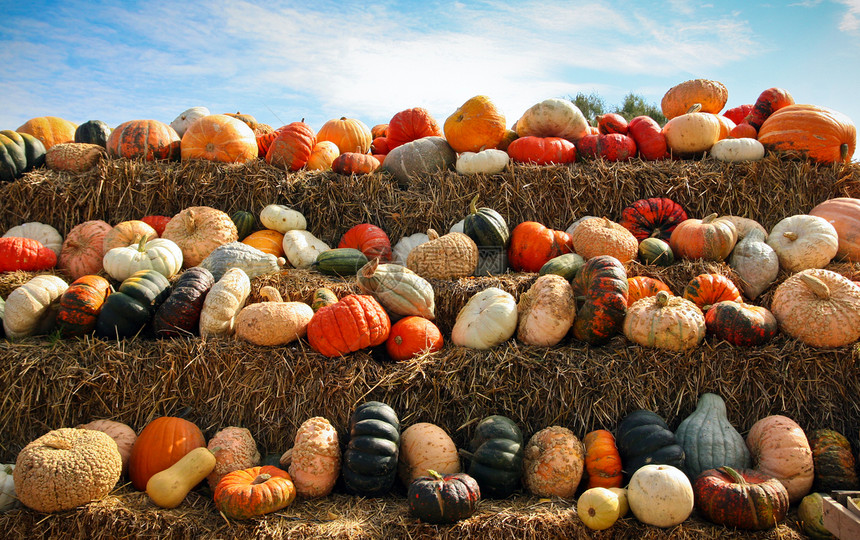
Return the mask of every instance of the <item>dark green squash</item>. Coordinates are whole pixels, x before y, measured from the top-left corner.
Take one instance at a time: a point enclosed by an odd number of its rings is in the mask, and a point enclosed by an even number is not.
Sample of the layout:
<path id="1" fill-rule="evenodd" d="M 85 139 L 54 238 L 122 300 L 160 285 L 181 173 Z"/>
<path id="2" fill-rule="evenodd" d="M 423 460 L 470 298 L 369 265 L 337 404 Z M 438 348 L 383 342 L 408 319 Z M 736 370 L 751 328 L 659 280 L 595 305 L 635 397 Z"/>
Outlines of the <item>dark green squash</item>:
<path id="1" fill-rule="evenodd" d="M 677 441 L 685 451 L 684 470 L 692 480 L 705 470 L 728 466 L 734 469 L 747 469 L 751 467 L 751 457 L 744 439 L 728 420 L 725 403 L 719 395 L 705 392 L 699 399 L 696 410 L 692 414 L 682 421 L 675 433 Z"/>
<path id="2" fill-rule="evenodd" d="M 841 434 L 831 429 L 817 429 L 808 434 L 808 439 L 812 452 L 814 467 L 814 479 L 812 491 L 829 493 L 835 490 L 857 490 L 860 486 L 856 470 L 856 463 L 849 441 Z"/>
<path id="3" fill-rule="evenodd" d="M 584 264 L 575 279 L 574 290 L 578 296 L 582 294 L 582 302 L 577 302 L 578 308 L 573 328 L 575 337 L 592 345 L 603 345 L 621 331 L 627 310 L 628 283 L 625 268 L 615 257 L 602 255 L 590 259 Z"/>
<path id="4" fill-rule="evenodd" d="M 639 257 L 642 263 L 647 265 L 668 266 L 674 264 L 674 255 L 669 244 L 663 240 L 656 238 L 646 238 L 639 243 L 638 251 Z"/>
<path id="5" fill-rule="evenodd" d="M 419 477 L 409 485 L 407 498 L 409 502 L 410 513 L 423 522 L 435 524 L 449 524 L 468 518 L 474 514 L 481 496 L 481 492 L 478 484 L 471 476 L 461 473 L 442 475 L 433 470 L 429 470 L 430 476 Z"/>
<path id="6" fill-rule="evenodd" d="M 685 456 L 683 448 L 678 444 L 674 434 L 663 419 L 654 412 L 645 410 L 636 410 L 624 418 L 618 425 L 616 436 L 617 447 L 623 463 L 625 476 L 628 480 L 638 469 L 647 464 L 667 464 L 683 470 Z"/>
<path id="7" fill-rule="evenodd" d="M 104 122 L 99 120 L 89 120 L 79 125 L 76 129 L 74 136 L 74 142 L 79 143 L 84 143 L 95 144 L 106 148 L 107 142 L 111 132 L 111 128 Z"/>
<path id="8" fill-rule="evenodd" d="M 235 212 L 230 216 L 237 229 L 238 235 L 238 241 L 242 241 L 256 229 L 256 219 L 253 213 L 241 210 Z"/>
<path id="9" fill-rule="evenodd" d="M 215 282 L 213 275 L 208 269 L 197 266 L 185 270 L 175 282 L 170 295 L 157 310 L 153 320 L 153 329 L 157 337 L 168 337 L 191 336 L 198 334 L 200 314 L 207 294 Z"/>
<path id="10" fill-rule="evenodd" d="M 108 296 L 99 314 L 96 326 L 96 335 L 110 339 L 117 338 L 131 337 L 137 334 L 152 318 L 157 309 L 170 293 L 170 284 L 166 277 L 154 270 L 141 270 L 124 280 L 115 293 Z"/>
<path id="11" fill-rule="evenodd" d="M 358 406 L 350 417 L 349 426 L 350 437 L 343 457 L 342 472 L 346 488 L 355 494 L 367 497 L 375 497 L 387 493 L 393 485 L 397 474 L 400 436 L 400 424 L 396 413 L 391 407 L 381 402 L 371 401 Z"/>
<path id="12" fill-rule="evenodd" d="M 467 473 L 477 481 L 483 495 L 492 498 L 504 498 L 512 494 L 519 486 L 522 473 L 523 449 L 523 435 L 518 426 L 509 418 L 498 415 L 492 415 L 482 420 L 476 427 L 475 432 L 470 442 L 468 452 L 463 449 L 459 451 L 460 455 L 470 461 Z"/>
<path id="13" fill-rule="evenodd" d="M 573 280 L 578 272 L 584 265 L 586 261 L 581 255 L 573 253 L 567 253 L 551 259 L 540 268 L 539 275 L 554 274 L 559 275 L 569 281 Z"/>
<path id="14" fill-rule="evenodd" d="M 505 220 L 496 210 L 486 207 L 477 208 L 476 204 L 479 196 L 477 194 L 470 203 L 470 213 L 464 218 L 463 227 L 463 232 L 473 240 L 479 249 L 479 260 L 475 275 L 482 276 L 504 273 L 507 268 L 507 259 L 506 248 L 510 238 L 510 231 Z"/>
<path id="15" fill-rule="evenodd" d="M 354 276 L 364 265 L 368 263 L 368 257 L 361 251 L 354 248 L 335 248 L 320 253 L 315 261 L 310 268 L 326 275 L 349 276 Z"/>
<path id="16" fill-rule="evenodd" d="M 11 181 L 36 167 L 44 165 L 46 152 L 43 143 L 38 139 L 28 134 L 24 134 L 9 130 L 2 130 L 0 134 L 0 181 L 5 182 Z"/>

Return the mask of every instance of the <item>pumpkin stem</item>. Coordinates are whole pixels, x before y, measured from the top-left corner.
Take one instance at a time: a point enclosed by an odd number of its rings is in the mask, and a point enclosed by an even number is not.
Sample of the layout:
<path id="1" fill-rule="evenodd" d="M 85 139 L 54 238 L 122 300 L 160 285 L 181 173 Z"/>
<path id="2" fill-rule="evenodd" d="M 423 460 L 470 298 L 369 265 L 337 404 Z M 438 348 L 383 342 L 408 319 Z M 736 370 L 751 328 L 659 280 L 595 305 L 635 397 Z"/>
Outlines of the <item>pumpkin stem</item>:
<path id="1" fill-rule="evenodd" d="M 426 470 L 430 476 L 437 480 L 442 480 L 444 479 L 442 475 L 436 471 L 431 469 Z"/>
<path id="2" fill-rule="evenodd" d="M 146 250 L 146 244 L 148 240 L 148 236 L 146 235 L 142 235 L 138 244 L 138 251 L 143 254 Z"/>
<path id="3" fill-rule="evenodd" d="M 380 262 L 380 257 L 376 257 L 367 262 L 359 271 L 360 275 L 365 278 L 369 278 L 373 276 L 377 270 Z"/>
<path id="4" fill-rule="evenodd" d="M 797 233 L 789 231 L 784 233 L 783 232 L 783 237 L 792 242 L 797 241 L 798 237 Z"/>
<path id="5" fill-rule="evenodd" d="M 435 240 L 439 238 L 439 235 L 437 231 L 431 228 L 432 229 L 428 229 L 427 234 L 430 241 Z"/>
<path id="6" fill-rule="evenodd" d="M 844 143 L 840 145 L 840 156 L 842 161 L 847 161 L 849 150 L 849 145 L 846 143 Z"/>
<path id="7" fill-rule="evenodd" d="M 695 103 L 688 109 L 686 114 L 689 114 L 698 112 L 702 110 L 702 105 L 699 103 Z"/>
<path id="8" fill-rule="evenodd" d="M 396 335 L 394 338 L 394 340 L 395 344 L 400 345 L 402 345 L 403 341 L 403 337 L 400 335 Z"/>
<path id="9" fill-rule="evenodd" d="M 260 289 L 260 294 L 266 301 L 273 302 L 283 302 L 283 299 L 281 295 L 278 290 L 271 286 L 265 286 Z"/>
<path id="10" fill-rule="evenodd" d="M 803 273 L 797 274 L 804 283 L 816 296 L 822 300 L 830 300 L 831 294 L 829 287 L 825 283 L 815 276 Z"/>
<path id="11" fill-rule="evenodd" d="M 608 218 L 604 216 L 602 219 L 603 219 L 603 223 L 605 227 L 606 228 L 612 228 L 612 222 Z"/>
<path id="12" fill-rule="evenodd" d="M 475 214 L 477 213 L 477 209 L 476 204 L 480 194 L 476 194 L 470 203 L 470 214 Z"/>
<path id="13" fill-rule="evenodd" d="M 59 437 L 52 437 L 44 441 L 44 445 L 50 448 L 62 450 L 70 450 L 72 447 L 71 443 L 67 440 Z"/>
<path id="14" fill-rule="evenodd" d="M 251 484 L 253 485 L 257 485 L 265 482 L 271 479 L 271 475 L 267 473 L 264 473 L 259 475 L 255 478 Z"/>
<path id="15" fill-rule="evenodd" d="M 289 448 L 280 458 L 279 463 L 282 468 L 285 468 L 290 466 L 292 462 L 292 456 L 293 448 Z"/>
<path id="16" fill-rule="evenodd" d="M 709 215 L 702 219 L 701 223 L 703 224 L 707 224 L 711 222 L 718 217 L 718 213 L 713 213 Z"/>
<path id="17" fill-rule="evenodd" d="M 669 301 L 670 295 L 667 291 L 662 290 L 657 293 L 656 298 L 657 302 L 661 308 L 667 306 Z"/>
<path id="18" fill-rule="evenodd" d="M 749 484 L 743 477 L 740 473 L 731 467 L 727 466 L 721 466 L 719 470 L 730 477 L 734 483 L 744 485 Z"/>

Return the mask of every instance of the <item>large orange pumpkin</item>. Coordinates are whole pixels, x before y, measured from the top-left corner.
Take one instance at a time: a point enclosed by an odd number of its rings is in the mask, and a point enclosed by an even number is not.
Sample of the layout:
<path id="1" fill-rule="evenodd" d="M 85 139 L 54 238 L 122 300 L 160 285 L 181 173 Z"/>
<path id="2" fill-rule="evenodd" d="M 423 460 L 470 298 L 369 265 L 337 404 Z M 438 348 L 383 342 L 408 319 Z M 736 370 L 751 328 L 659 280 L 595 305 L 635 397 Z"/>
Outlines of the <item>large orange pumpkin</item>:
<path id="1" fill-rule="evenodd" d="M 529 163 L 539 165 L 561 164 L 572 163 L 576 160 L 577 154 L 575 144 L 565 139 L 557 137 L 545 137 L 525 136 L 513 140 L 508 147 L 507 151 L 513 161 L 520 163 Z"/>
<path id="2" fill-rule="evenodd" d="M 316 144 L 316 135 L 306 123 L 301 121 L 292 123 L 276 131 L 277 135 L 271 144 L 266 155 L 266 161 L 273 166 L 290 171 L 297 171 L 306 165 Z"/>
<path id="3" fill-rule="evenodd" d="M 390 150 L 409 142 L 422 138 L 432 136 L 442 136 L 443 134 L 438 124 L 426 109 L 422 108 L 412 108 L 396 113 L 392 118 L 388 125 L 388 146 Z"/>
<path id="4" fill-rule="evenodd" d="M 141 491 L 145 490 L 147 482 L 151 476 L 170 467 L 192 450 L 206 445 L 205 439 L 199 428 L 194 424 L 184 419 L 176 417 L 160 417 L 151 421 L 140 433 L 136 441 L 129 459 L 129 476 L 135 488 Z"/>
<path id="5" fill-rule="evenodd" d="M 226 163 L 244 163 L 257 158 L 258 152 L 257 141 L 253 131 L 245 122 L 227 115 L 216 114 L 203 117 L 192 124 L 186 131 L 181 140 L 181 157 L 182 161 L 197 159 Z"/>
<path id="6" fill-rule="evenodd" d="M 768 150 L 784 152 L 805 157 L 821 163 L 850 162 L 856 147 L 856 128 L 852 121 L 845 115 L 836 111 L 814 105 L 795 104 L 784 107 L 772 114 L 762 125 L 758 133 L 758 139 Z"/>
<path id="7" fill-rule="evenodd" d="M 107 150 L 110 157 L 134 159 L 143 159 L 147 161 L 160 160 L 177 160 L 181 154 L 181 142 L 180 138 L 174 129 L 168 125 L 156 120 L 133 120 L 122 123 L 113 130 L 107 141 Z"/>
<path id="8" fill-rule="evenodd" d="M 496 148 L 504 136 L 506 129 L 505 118 L 488 96 L 480 95 L 469 99 L 447 118 L 444 124 L 444 131 L 447 141 L 456 152 L 479 152 L 480 150 Z"/>
<path id="9" fill-rule="evenodd" d="M 42 142 L 47 150 L 56 144 L 72 142 L 75 142 L 75 132 L 78 126 L 73 123 L 58 117 L 50 116 L 31 118 L 16 130 L 18 133 L 25 133 L 34 136 Z"/>
<path id="10" fill-rule="evenodd" d="M 539 223 L 528 221 L 518 224 L 511 233 L 507 254 L 510 266 L 517 272 L 537 272 L 551 259 L 563 254 L 573 252 L 571 237 L 566 232 L 550 229 Z"/>
<path id="11" fill-rule="evenodd" d="M 860 198 L 839 197 L 827 200 L 814 207 L 808 214 L 824 218 L 836 229 L 838 237 L 838 245 L 837 258 L 844 258 L 852 262 L 860 262 Z"/>
<path id="12" fill-rule="evenodd" d="M 330 141 L 318 141 L 314 147 L 306 165 L 307 170 L 316 170 L 323 171 L 331 169 L 334 161 L 341 153 L 336 144 Z"/>
<path id="13" fill-rule="evenodd" d="M 372 296 L 364 295 L 348 295 L 336 303 L 322 307 L 315 313 L 307 327 L 307 338 L 312 348 L 326 356 L 331 357 L 343 355 L 365 348 L 379 345 L 385 342 L 390 332 L 390 320 L 386 312 Z"/>
<path id="14" fill-rule="evenodd" d="M 335 143 L 339 150 L 340 154 L 351 152 L 366 154 L 369 152 L 371 143 L 373 139 L 369 128 L 360 120 L 343 117 L 327 121 L 322 127 L 317 134 L 317 141 L 329 141 Z"/>
<path id="15" fill-rule="evenodd" d="M 72 228 L 65 238 L 57 264 L 58 268 L 65 269 L 74 280 L 85 275 L 96 274 L 103 268 L 104 244 L 105 235 L 113 229 L 108 223 L 100 220 L 93 220 L 81 223 Z"/>

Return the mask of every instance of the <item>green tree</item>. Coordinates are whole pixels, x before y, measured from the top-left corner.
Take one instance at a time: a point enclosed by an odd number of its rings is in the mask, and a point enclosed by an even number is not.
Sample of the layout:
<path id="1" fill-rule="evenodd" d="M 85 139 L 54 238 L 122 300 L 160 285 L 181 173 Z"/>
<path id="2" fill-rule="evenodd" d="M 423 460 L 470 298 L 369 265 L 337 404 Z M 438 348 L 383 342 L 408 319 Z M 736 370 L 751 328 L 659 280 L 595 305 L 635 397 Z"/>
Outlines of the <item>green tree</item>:
<path id="1" fill-rule="evenodd" d="M 571 102 L 578 107 L 583 114 L 590 125 L 596 126 L 596 118 L 606 112 L 606 105 L 604 100 L 595 91 L 588 95 L 578 92 L 574 98 L 570 99 Z"/>
<path id="2" fill-rule="evenodd" d="M 628 121 L 637 116 L 649 116 L 662 126 L 666 123 L 667 119 L 662 113 L 661 109 L 655 104 L 648 104 L 643 97 L 629 92 L 625 97 L 621 105 L 615 108 L 614 112 L 622 116 Z"/>

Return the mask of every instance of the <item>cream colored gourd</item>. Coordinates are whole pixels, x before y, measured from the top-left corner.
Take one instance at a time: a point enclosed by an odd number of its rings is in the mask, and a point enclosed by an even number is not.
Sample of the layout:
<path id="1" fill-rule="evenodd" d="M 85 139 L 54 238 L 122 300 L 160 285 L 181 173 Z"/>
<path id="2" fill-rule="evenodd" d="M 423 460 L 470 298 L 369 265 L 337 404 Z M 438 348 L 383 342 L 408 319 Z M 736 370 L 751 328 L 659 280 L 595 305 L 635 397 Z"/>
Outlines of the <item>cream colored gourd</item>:
<path id="1" fill-rule="evenodd" d="M 628 503 L 627 488 L 613 487 L 608 489 L 618 496 L 619 506 L 619 518 L 625 517 L 629 511 L 629 505 Z"/>
<path id="2" fill-rule="evenodd" d="M 612 526 L 621 516 L 620 512 L 621 508 L 619 495 L 607 488 L 599 487 L 595 487 L 589 489 L 582 493 L 576 503 L 577 514 L 584 524 L 591 530 L 605 530 Z"/>
<path id="3" fill-rule="evenodd" d="M 456 164 L 456 171 L 460 174 L 496 174 L 502 172 L 508 164 L 510 160 L 509 155 L 504 151 L 496 149 L 487 149 L 476 153 L 472 152 L 464 152 L 459 155 Z"/>
<path id="4" fill-rule="evenodd" d="M 737 139 L 724 139 L 720 140 L 713 145 L 709 152 L 710 156 L 719 161 L 733 163 L 753 161 L 757 161 L 763 158 L 765 153 L 765 149 L 762 143 L 755 139 L 749 138 L 741 138 Z"/>
<path id="5" fill-rule="evenodd" d="M 171 122 L 170 125 L 177 133 L 180 138 L 182 137 L 189 126 L 204 116 L 208 116 L 211 114 L 208 108 L 204 107 L 193 107 L 184 111 Z"/>
<path id="6" fill-rule="evenodd" d="M 706 332 L 705 318 L 700 309 L 692 302 L 683 298 L 671 295 L 665 291 L 659 291 L 656 296 L 643 298 L 628 307 L 623 326 L 624 334 L 627 339 L 644 346 L 676 351 L 681 351 L 694 348 L 703 342 Z"/>
<path id="7" fill-rule="evenodd" d="M 676 526 L 686 520 L 692 512 L 694 505 L 694 494 L 690 481 L 682 471 L 670 465 L 647 464 L 638 469 L 631 478 L 627 490 L 628 501 L 630 509 L 640 522 L 664 528 Z"/>
<path id="8" fill-rule="evenodd" d="M 304 230 L 308 227 L 305 217 L 299 212 L 284 205 L 274 204 L 270 204 L 263 208 L 260 214 L 260 221 L 264 227 L 284 234 L 288 231 L 295 230 Z"/>
<path id="9" fill-rule="evenodd" d="M 310 268 L 317 259 L 320 253 L 331 249 L 329 245 L 316 237 L 310 232 L 305 230 L 293 229 L 285 232 L 282 245 L 287 258 L 291 265 L 296 268 L 305 269 Z"/>
<path id="10" fill-rule="evenodd" d="M 698 112 L 702 107 L 696 103 L 687 113 L 671 119 L 663 126 L 662 131 L 666 138 L 667 145 L 673 153 L 682 155 L 699 154 L 710 150 L 719 139 L 720 135 L 720 123 L 715 114 Z"/>
<path id="11" fill-rule="evenodd" d="M 775 251 L 765 241 L 766 235 L 758 229 L 751 229 L 742 240 L 738 242 L 732 252 L 728 262 L 731 268 L 735 270 L 741 279 L 742 290 L 745 296 L 751 300 L 756 298 L 774 282 L 779 272 L 779 260 Z"/>
<path id="12" fill-rule="evenodd" d="M 10 228 L 2 237 L 21 237 L 35 239 L 54 252 L 59 257 L 62 250 L 63 239 L 60 233 L 53 227 L 44 223 L 34 222 L 29 222 Z"/>
<path id="13" fill-rule="evenodd" d="M 461 219 L 453 224 L 450 228 L 448 232 L 451 233 L 455 232 L 460 233 L 464 233 L 465 219 Z"/>
<path id="14" fill-rule="evenodd" d="M 236 319 L 235 332 L 236 337 L 257 345 L 270 346 L 283 345 L 294 341 L 305 336 L 308 324 L 313 315 L 313 311 L 310 306 L 302 302 L 284 302 L 279 292 L 271 286 L 261 288 L 260 293 L 266 301 L 245 306 L 239 313 Z"/>
<path id="15" fill-rule="evenodd" d="M 768 236 L 767 242 L 777 254 L 781 267 L 791 272 L 797 272 L 807 269 L 824 267 L 831 261 L 838 251 L 838 236 L 834 226 L 822 217 L 801 214 L 785 218 L 775 225 Z"/>
<path id="16" fill-rule="evenodd" d="M 212 451 L 205 447 L 199 447 L 190 451 L 172 466 L 153 475 L 148 481 L 146 487 L 146 493 L 155 504 L 163 508 L 174 508 L 180 505 L 190 491 L 213 471 L 216 465 L 216 458 Z"/>
<path id="17" fill-rule="evenodd" d="M 331 492 L 339 476 L 341 469 L 341 455 L 337 432 L 327 419 L 320 417 L 312 417 L 304 422 L 296 433 L 294 446 L 282 455 L 280 462 L 281 468 L 287 469 L 293 481 L 298 495 L 305 498 L 323 497 Z"/>
<path id="18" fill-rule="evenodd" d="M 734 225 L 737 235 L 737 241 L 739 242 L 748 235 L 751 230 L 757 230 L 761 232 L 764 239 L 766 240 L 769 232 L 759 223 L 756 220 L 744 217 L 731 215 L 720 216 L 720 219 L 729 221 Z"/>
<path id="19" fill-rule="evenodd" d="M 6 336 L 10 338 L 20 338 L 48 331 L 52 325 L 59 299 L 68 287 L 67 283 L 58 276 L 44 274 L 36 276 L 10 293 L 5 302 L 5 313 L 3 319 L 3 326 Z"/>
<path id="20" fill-rule="evenodd" d="M 104 235 L 103 253 L 108 253 L 112 248 L 123 247 L 138 243 L 143 238 L 155 239 L 159 237 L 155 229 L 145 222 L 138 220 L 131 220 L 120 222 Z"/>
<path id="21" fill-rule="evenodd" d="M 572 142 L 576 142 L 588 133 L 588 122 L 578 107 L 568 100 L 556 98 L 552 98 L 540 102 L 527 109 L 517 121 L 515 130 L 520 137 L 530 136 L 543 137 L 558 137 L 566 139 Z"/>
<path id="22" fill-rule="evenodd" d="M 356 275 L 356 282 L 363 292 L 376 298 L 385 309 L 391 313 L 403 316 L 416 315 L 431 320 L 435 320 L 435 293 L 431 284 L 423 278 L 405 267 L 395 264 L 379 264 L 379 259 L 373 259 L 359 269 Z"/>
<path id="23" fill-rule="evenodd" d="M 200 317 L 199 328 L 201 336 L 233 335 L 235 327 L 235 320 L 245 303 L 250 293 L 250 280 L 245 272 L 238 268 L 230 268 L 213 286 L 205 298 Z"/>
<path id="24" fill-rule="evenodd" d="M 216 464 L 212 471 L 207 475 L 207 483 L 213 491 L 220 480 L 228 473 L 260 465 L 261 456 L 257 448 L 256 442 L 247 428 L 229 426 L 217 432 L 209 441 L 207 447 L 214 455 Z"/>
<path id="25" fill-rule="evenodd" d="M 517 326 L 517 306 L 516 301 L 512 295 L 496 287 L 489 287 L 472 296 L 464 307 L 459 311 L 451 336 L 452 341 L 455 345 L 478 349 L 488 349 L 496 346 L 510 339 L 515 333 Z"/>
<path id="26" fill-rule="evenodd" d="M 478 248 L 474 241 L 468 236 L 460 232 L 452 232 L 440 237 L 434 229 L 428 229 L 428 235 L 429 241 L 414 248 L 410 253 L 407 259 L 407 267 L 425 279 L 446 279 L 464 277 L 473 275 L 477 267 L 478 261 Z"/>
<path id="27" fill-rule="evenodd" d="M 392 262 L 404 266 L 406 266 L 409 253 L 416 247 L 421 244 L 429 241 L 428 235 L 424 233 L 415 233 L 411 235 L 403 237 L 395 244 L 392 250 Z"/>
<path id="28" fill-rule="evenodd" d="M 0 464 L 0 514 L 19 506 L 18 500 L 16 495 L 13 476 L 15 464 Z"/>
<path id="29" fill-rule="evenodd" d="M 138 242 L 124 247 L 113 248 L 106 253 L 103 258 L 103 268 L 114 280 L 122 282 L 133 274 L 141 270 L 154 270 L 168 278 L 174 277 L 181 269 L 183 262 L 183 254 L 178 245 L 169 239 L 159 238 L 149 239 L 145 237 Z"/>
<path id="30" fill-rule="evenodd" d="M 404 430 L 401 434 L 398 469 L 398 473 L 401 480 L 406 486 L 419 477 L 429 475 L 429 470 L 434 470 L 443 475 L 462 472 L 457 448 L 450 436 L 440 427 L 430 423 L 417 423 Z"/>
<path id="31" fill-rule="evenodd" d="M 550 346 L 555 345 L 563 339 L 570 329 L 575 318 L 576 304 L 573 289 L 569 282 L 563 277 L 553 274 L 548 274 L 538 278 L 528 291 L 522 294 L 517 306 L 518 314 L 518 321 L 517 340 L 529 345 Z"/>
<path id="32" fill-rule="evenodd" d="M 574 229 L 570 236 L 575 252 L 586 259 L 602 255 L 609 255 L 614 257 L 624 264 L 637 258 L 639 243 L 635 236 L 626 228 L 604 217 L 603 218 L 583 219 Z"/>

